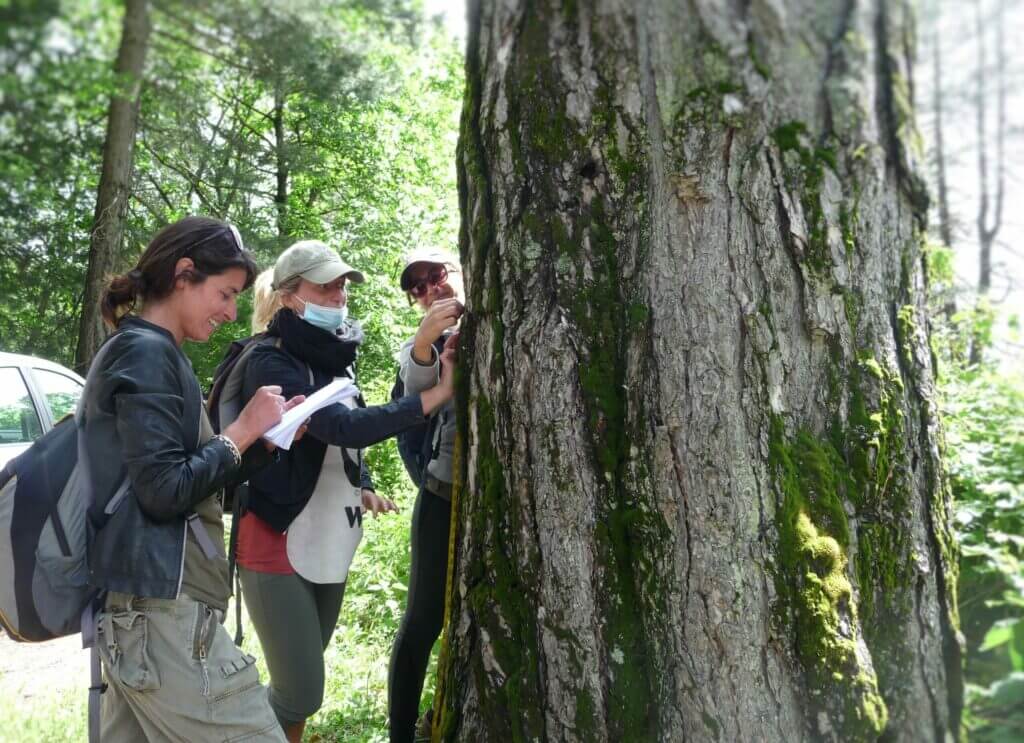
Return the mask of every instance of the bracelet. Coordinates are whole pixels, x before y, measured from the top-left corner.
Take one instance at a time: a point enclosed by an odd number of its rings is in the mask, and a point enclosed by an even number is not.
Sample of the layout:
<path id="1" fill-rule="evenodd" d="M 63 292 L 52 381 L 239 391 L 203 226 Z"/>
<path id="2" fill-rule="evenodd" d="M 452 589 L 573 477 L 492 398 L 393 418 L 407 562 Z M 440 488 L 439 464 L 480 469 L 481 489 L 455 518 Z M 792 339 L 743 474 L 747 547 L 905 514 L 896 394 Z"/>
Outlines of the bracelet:
<path id="1" fill-rule="evenodd" d="M 217 434 L 210 440 L 218 440 L 222 441 L 232 455 L 235 467 L 240 467 L 242 459 L 241 454 L 236 444 L 228 437 L 222 434 Z"/>

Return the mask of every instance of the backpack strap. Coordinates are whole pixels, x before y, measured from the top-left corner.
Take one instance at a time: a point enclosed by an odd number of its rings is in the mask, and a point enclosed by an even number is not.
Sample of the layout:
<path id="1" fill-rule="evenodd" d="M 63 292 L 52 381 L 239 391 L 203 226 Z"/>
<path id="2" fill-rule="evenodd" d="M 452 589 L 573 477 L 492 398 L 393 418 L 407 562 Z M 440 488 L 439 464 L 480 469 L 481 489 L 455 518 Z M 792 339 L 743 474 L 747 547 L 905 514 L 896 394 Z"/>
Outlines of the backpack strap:
<path id="1" fill-rule="evenodd" d="M 197 513 L 193 510 L 186 517 L 186 522 L 202 552 L 206 559 L 214 559 L 218 556 L 216 549 L 212 540 L 202 524 Z"/>
<path id="2" fill-rule="evenodd" d="M 420 482 L 425 483 L 429 463 L 438 457 L 440 450 L 440 430 L 447 421 L 447 414 L 439 410 L 430 416 L 427 432 L 426 432 L 420 454 L 422 464 L 420 476 Z M 443 351 L 444 345 L 447 340 L 448 335 L 442 335 L 432 344 L 438 356 L 438 361 L 440 366 L 440 356 Z"/>
<path id="3" fill-rule="evenodd" d="M 90 685 L 88 689 L 88 733 L 90 743 L 100 743 L 100 718 L 101 696 L 106 690 L 106 686 L 103 682 L 99 651 L 96 642 L 96 617 L 102 608 L 106 592 L 98 589 L 83 610 L 80 622 L 83 648 L 90 649 Z M 86 409 L 86 392 L 94 380 L 111 345 L 112 334 L 107 339 L 94 357 L 87 373 L 85 386 L 77 404 L 74 416 L 74 423 L 78 429 L 76 438 L 78 455 L 77 467 L 81 470 L 87 493 L 86 503 L 91 503 L 93 498 L 91 474 L 85 445 L 84 424 Z M 117 491 L 127 493 L 129 481 L 127 474 L 123 482 Z"/>
<path id="4" fill-rule="evenodd" d="M 100 743 L 101 734 L 100 721 L 101 696 L 106 690 L 107 686 L 103 681 L 99 651 L 96 641 L 96 617 L 102 609 L 106 594 L 105 591 L 100 590 L 88 601 L 82 613 L 81 620 L 81 631 L 84 648 L 90 649 L 90 683 L 88 697 L 88 733 L 90 743 Z"/>
<path id="5" fill-rule="evenodd" d="M 93 498 L 91 473 L 86 450 L 86 438 L 83 434 L 86 410 L 87 390 L 91 390 L 91 385 L 94 381 L 111 346 L 111 339 L 115 338 L 116 333 L 108 337 L 94 356 L 87 373 L 85 385 L 77 403 L 74 417 L 74 421 L 78 431 L 76 438 L 78 459 L 77 466 L 82 471 L 83 479 L 88 495 L 86 500 L 87 506 L 92 504 Z M 126 474 L 125 483 L 129 480 Z"/>
<path id="6" fill-rule="evenodd" d="M 242 483 L 233 488 L 232 509 L 232 521 L 229 540 L 228 553 L 228 586 L 234 585 L 236 629 L 234 639 L 235 645 L 240 647 L 243 640 L 242 609 L 242 588 L 239 574 L 237 570 L 237 544 L 241 520 L 248 508 L 248 498 L 249 488 L 248 483 Z"/>

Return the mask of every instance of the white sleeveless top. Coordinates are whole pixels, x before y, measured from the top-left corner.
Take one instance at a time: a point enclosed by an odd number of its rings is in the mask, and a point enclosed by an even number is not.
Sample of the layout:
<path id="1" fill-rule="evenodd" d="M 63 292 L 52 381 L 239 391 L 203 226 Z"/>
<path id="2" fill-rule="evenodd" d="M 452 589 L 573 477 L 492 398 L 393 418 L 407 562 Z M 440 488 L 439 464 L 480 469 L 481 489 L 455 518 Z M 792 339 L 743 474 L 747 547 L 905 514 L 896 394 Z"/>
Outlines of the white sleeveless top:
<path id="1" fill-rule="evenodd" d="M 328 445 L 322 468 L 312 495 L 304 508 L 289 526 L 286 539 L 288 559 L 294 570 L 305 579 L 318 584 L 344 582 L 357 547 L 362 537 L 362 523 L 361 488 L 350 483 L 344 469 L 344 463 L 340 446 Z M 348 449 L 350 460 L 361 462 L 359 450 Z M 355 408 L 355 398 L 349 398 L 340 403 L 350 408 Z"/>

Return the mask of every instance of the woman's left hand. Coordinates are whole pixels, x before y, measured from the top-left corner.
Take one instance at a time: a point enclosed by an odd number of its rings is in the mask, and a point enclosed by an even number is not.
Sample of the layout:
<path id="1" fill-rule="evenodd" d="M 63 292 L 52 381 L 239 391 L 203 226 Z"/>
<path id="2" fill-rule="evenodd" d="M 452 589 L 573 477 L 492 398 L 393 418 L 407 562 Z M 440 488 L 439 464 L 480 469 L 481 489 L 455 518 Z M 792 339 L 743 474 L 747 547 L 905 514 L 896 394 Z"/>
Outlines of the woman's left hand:
<path id="1" fill-rule="evenodd" d="M 365 488 L 361 489 L 361 499 L 364 512 L 370 512 L 375 519 L 379 514 L 390 512 L 398 513 L 399 509 L 393 501 L 379 496 L 372 490 Z"/>

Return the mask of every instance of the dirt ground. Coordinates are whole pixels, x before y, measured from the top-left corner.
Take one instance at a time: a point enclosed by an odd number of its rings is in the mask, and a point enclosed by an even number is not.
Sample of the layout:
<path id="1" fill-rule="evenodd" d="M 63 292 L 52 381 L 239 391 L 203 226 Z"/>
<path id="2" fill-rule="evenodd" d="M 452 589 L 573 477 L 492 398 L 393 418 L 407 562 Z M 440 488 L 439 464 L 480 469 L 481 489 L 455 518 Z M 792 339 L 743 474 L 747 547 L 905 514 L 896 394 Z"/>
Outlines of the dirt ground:
<path id="1" fill-rule="evenodd" d="M 16 643 L 0 630 L 0 692 L 9 700 L 23 699 L 27 701 L 40 696 L 47 697 L 68 689 L 80 689 L 85 696 L 89 683 L 89 653 L 81 648 L 81 635 L 75 635 L 42 643 Z"/>

